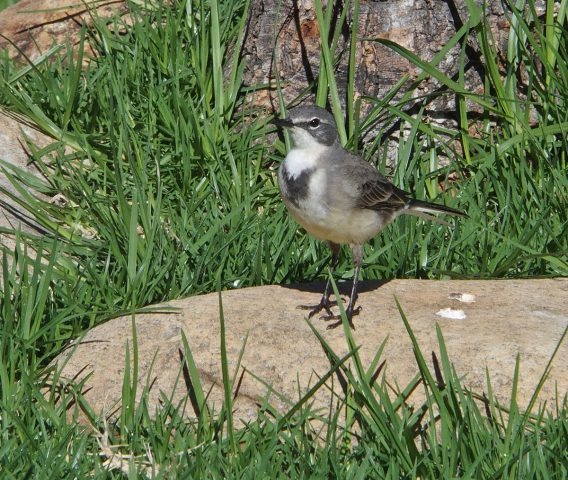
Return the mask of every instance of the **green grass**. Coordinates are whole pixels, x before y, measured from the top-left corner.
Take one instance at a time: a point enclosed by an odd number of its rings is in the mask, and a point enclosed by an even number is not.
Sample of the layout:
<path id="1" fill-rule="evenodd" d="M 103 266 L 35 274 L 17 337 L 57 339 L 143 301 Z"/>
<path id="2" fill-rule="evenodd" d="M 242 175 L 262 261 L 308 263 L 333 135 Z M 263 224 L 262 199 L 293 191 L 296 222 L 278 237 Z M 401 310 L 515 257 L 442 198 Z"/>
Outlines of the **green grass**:
<path id="1" fill-rule="evenodd" d="M 275 171 L 286 150 L 283 142 L 275 141 L 266 114 L 249 102 L 248 93 L 267 86 L 244 86 L 240 50 L 249 2 L 242 0 L 195 1 L 179 2 L 174 10 L 132 2 L 133 23 L 120 29 L 98 20 L 84 35 L 97 52 L 88 69 L 81 68 L 83 58 L 58 47 L 29 66 L 0 59 L 0 105 L 29 119 L 54 140 L 43 149 L 28 145 L 34 160 L 46 176 L 39 180 L 2 162 L 4 173 L 20 188 L 20 206 L 42 230 L 41 234 L 15 232 L 16 249 L 4 249 L 0 303 L 0 474 L 6 478 L 125 477 L 159 477 L 247 477 L 432 478 L 568 478 L 567 411 L 563 395 L 551 411 L 519 412 L 513 389 L 511 405 L 498 405 L 490 392 L 484 400 L 463 388 L 446 355 L 441 331 L 437 371 L 431 375 L 416 344 L 417 378 L 396 396 L 374 374 L 380 363 L 380 349 L 374 365 L 360 365 L 355 339 L 346 331 L 354 367 L 350 370 L 329 350 L 331 377 L 340 369 L 348 382 L 348 394 L 337 399 L 338 413 L 310 411 L 308 395 L 283 415 L 266 403 L 258 420 L 241 429 L 230 415 L 234 376 L 224 361 L 225 407 L 214 415 L 203 407 L 196 423 L 181 419 L 182 405 L 172 405 L 165 397 L 163 410 L 152 420 L 145 403 L 133 404 L 135 370 L 124 378 L 122 415 L 109 425 L 92 414 L 75 387 L 62 389 L 48 365 L 70 339 L 105 320 L 168 299 L 230 288 L 319 278 L 329 257 L 325 246 L 307 237 L 290 220 L 278 196 Z M 331 13 L 315 2 L 322 39 L 322 68 L 317 84 L 310 86 L 319 103 L 331 105 L 346 144 L 386 171 L 384 136 L 393 127 L 401 131 L 394 182 L 422 198 L 446 203 L 471 215 L 452 228 L 401 218 L 366 247 L 365 278 L 501 278 L 568 275 L 568 185 L 566 132 L 568 125 L 568 67 L 566 3 L 548 2 L 545 18 L 536 16 L 532 2 L 517 2 L 510 12 L 511 33 L 505 65 L 492 63 L 498 57 L 482 10 L 469 4 L 469 21 L 429 64 L 396 45 L 382 41 L 425 71 L 417 80 L 402 79 L 385 98 L 354 99 L 353 76 L 356 54 L 353 46 L 342 52 L 349 62 L 348 111 L 341 112 L 335 69 L 343 12 L 330 35 Z M 470 66 L 464 43 L 475 35 L 487 71 L 483 93 L 472 94 L 463 83 Z M 442 94 L 456 97 L 457 128 L 441 127 L 427 118 L 428 103 Z M 450 79 L 436 67 L 452 46 L 462 48 L 458 74 Z M 102 438 L 66 418 L 65 407 L 78 402 Z M 425 405 L 406 405 L 404 391 L 423 387 L 429 395 Z M 440 88 L 416 101 L 415 89 L 428 78 L 435 78 Z M 195 391 L 200 391 L 188 347 L 184 357 Z M 62 196 L 65 204 L 45 202 L 31 192 Z M 337 269 L 347 279 L 353 274 L 347 257 Z M 323 433 L 309 421 L 315 416 L 328 426 Z M 373 107 L 364 118 L 359 117 L 363 101 Z M 475 103 L 481 113 L 472 115 L 466 105 Z M 51 384 L 51 395 L 43 396 L 40 388 Z M 129 345 L 129 355 L 136 361 L 136 345 Z M 379 131 L 372 143 L 362 141 Z"/>
<path id="2" fill-rule="evenodd" d="M 0 0 L 0 11 L 18 2 L 18 0 Z"/>

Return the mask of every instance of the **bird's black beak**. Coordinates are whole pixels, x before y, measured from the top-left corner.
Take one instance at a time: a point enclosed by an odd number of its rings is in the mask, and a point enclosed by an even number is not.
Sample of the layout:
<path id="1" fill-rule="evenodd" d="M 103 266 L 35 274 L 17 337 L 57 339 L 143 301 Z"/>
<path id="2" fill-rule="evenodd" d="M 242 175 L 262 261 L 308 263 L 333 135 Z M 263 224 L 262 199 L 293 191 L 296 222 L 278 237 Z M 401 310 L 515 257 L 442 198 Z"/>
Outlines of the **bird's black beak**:
<path id="1" fill-rule="evenodd" d="M 293 121 L 288 118 L 276 118 L 270 122 L 278 127 L 290 128 L 294 126 Z"/>

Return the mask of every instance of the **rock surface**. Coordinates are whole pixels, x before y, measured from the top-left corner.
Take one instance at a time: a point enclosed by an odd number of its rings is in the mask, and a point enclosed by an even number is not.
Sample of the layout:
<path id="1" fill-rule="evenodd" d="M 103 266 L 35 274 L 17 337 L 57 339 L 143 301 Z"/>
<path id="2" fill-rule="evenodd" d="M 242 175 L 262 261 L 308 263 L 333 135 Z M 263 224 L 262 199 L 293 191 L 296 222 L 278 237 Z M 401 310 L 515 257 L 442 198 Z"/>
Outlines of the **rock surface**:
<path id="1" fill-rule="evenodd" d="M 95 8 L 86 8 L 87 3 L 94 3 L 69 0 L 20 0 L 19 2 L 7 8 L 0 12 L 0 31 L 3 35 L 0 39 L 0 49 L 5 49 L 10 57 L 23 61 L 27 59 L 34 61 L 55 45 L 62 45 L 69 41 L 72 45 L 78 41 L 81 29 L 83 24 L 89 24 L 92 14 L 101 17 L 110 17 L 125 10 L 125 2 L 119 0 L 104 2 Z"/>
<path id="2" fill-rule="evenodd" d="M 27 141 L 39 148 L 43 148 L 54 140 L 40 132 L 19 116 L 0 109 L 0 160 L 26 172 L 41 178 L 41 174 L 31 160 L 27 147 Z M 25 231 L 35 231 L 33 227 L 34 221 L 28 217 L 20 206 L 15 201 L 11 199 L 9 193 L 20 196 L 12 183 L 3 171 L 5 165 L 0 165 L 0 228 L 15 229 L 20 228 Z M 0 243 L 11 250 L 15 245 L 11 237 L 0 233 Z"/>
<path id="3" fill-rule="evenodd" d="M 439 352 L 435 324 L 441 325 L 449 355 L 465 385 L 478 393 L 486 392 L 486 366 L 489 370 L 492 387 L 499 399 L 505 402 L 510 398 L 516 355 L 520 355 L 519 404 L 526 406 L 568 322 L 568 279 L 544 280 L 470 281 L 436 281 L 396 280 L 384 283 L 364 282 L 359 300 L 364 309 L 355 320 L 355 336 L 363 363 L 368 366 L 384 339 L 389 337 L 381 360 L 386 360 L 386 379 L 404 388 L 417 372 L 411 343 L 396 306 L 395 297 L 399 300 L 427 360 L 431 364 L 431 352 Z M 267 286 L 222 292 L 230 373 L 233 374 L 239 354 L 247 338 L 241 368 L 246 370 L 240 387 L 235 417 L 246 421 L 255 417 L 257 406 L 268 393 L 268 385 L 292 401 L 329 370 L 329 363 L 317 339 L 304 319 L 306 313 L 295 308 L 299 304 L 318 303 L 321 285 Z M 135 315 L 138 344 L 139 384 L 153 383 L 150 396 L 150 408 L 158 407 L 160 390 L 169 395 L 177 384 L 173 397 L 175 402 L 189 393 L 180 371 L 181 331 L 185 332 L 205 390 L 211 390 L 208 403 L 218 411 L 223 395 L 220 365 L 220 330 L 218 293 L 171 301 L 168 305 L 179 310 Z M 125 362 L 125 347 L 128 342 L 132 353 L 132 317 L 115 318 L 95 328 L 57 359 L 63 378 L 76 382 L 89 376 L 84 385 L 85 396 L 96 412 L 114 413 L 120 401 Z M 568 390 L 568 340 L 560 346 L 549 378 L 543 388 L 540 401 L 553 401 L 557 387 L 561 399 Z M 314 324 L 340 357 L 348 351 L 342 327 L 327 331 L 322 320 L 314 319 Z M 326 408 L 330 392 L 321 388 L 316 396 L 316 405 Z M 466 318 L 456 319 L 446 318 L 437 313 L 449 309 L 462 311 Z M 287 403 L 273 394 L 269 397 L 270 404 L 285 412 Z M 456 299 L 456 293 L 473 295 L 475 302 L 467 303 Z M 420 387 L 413 398 L 420 402 Z M 341 392 L 336 378 L 333 387 Z M 263 378 L 265 385 L 253 377 Z"/>

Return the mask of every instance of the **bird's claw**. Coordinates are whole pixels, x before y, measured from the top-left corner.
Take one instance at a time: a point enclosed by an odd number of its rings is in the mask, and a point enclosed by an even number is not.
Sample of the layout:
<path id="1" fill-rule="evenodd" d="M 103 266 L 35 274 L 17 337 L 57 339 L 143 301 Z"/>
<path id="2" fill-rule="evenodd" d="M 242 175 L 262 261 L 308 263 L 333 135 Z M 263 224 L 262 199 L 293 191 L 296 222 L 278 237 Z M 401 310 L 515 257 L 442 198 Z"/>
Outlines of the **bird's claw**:
<path id="1" fill-rule="evenodd" d="M 337 301 L 330 301 L 329 298 L 325 298 L 320 301 L 320 303 L 316 305 L 298 305 L 297 308 L 303 310 L 309 310 L 308 318 L 312 318 L 315 315 L 324 309 L 328 316 L 332 316 L 333 314 L 330 308 L 337 305 Z"/>
<path id="2" fill-rule="evenodd" d="M 328 330 L 336 328 L 342 324 L 341 314 L 335 314 L 331 311 L 331 307 L 337 306 L 338 302 L 329 300 L 329 297 L 323 297 L 319 304 L 315 305 L 298 305 L 297 308 L 303 310 L 309 310 L 308 318 L 310 319 L 315 315 L 319 313 L 323 310 L 326 312 L 326 315 L 322 315 L 318 318 L 327 322 L 335 321 L 327 326 Z M 353 302 L 351 302 L 345 311 L 350 327 L 355 331 L 355 327 L 352 320 L 353 316 L 358 315 L 362 309 L 361 305 L 355 308 L 351 307 L 355 302 L 357 297 L 355 297 Z"/>
<path id="3" fill-rule="evenodd" d="M 298 305 L 297 308 L 301 310 L 309 310 L 308 317 L 309 319 L 319 313 L 323 310 L 329 315 L 333 315 L 331 308 L 335 304 L 336 304 L 334 301 L 333 305 L 331 302 L 329 305 L 320 305 L 322 304 L 314 305 Z"/>
<path id="4" fill-rule="evenodd" d="M 328 314 L 330 315 L 324 315 L 319 318 L 327 322 L 330 321 L 335 320 L 335 322 L 328 325 L 327 330 L 335 329 L 342 324 L 342 319 L 340 314 L 336 315 Z M 349 306 L 345 311 L 350 327 L 355 331 L 355 327 L 352 320 L 353 316 L 358 315 L 362 309 L 361 305 L 354 309 Z"/>

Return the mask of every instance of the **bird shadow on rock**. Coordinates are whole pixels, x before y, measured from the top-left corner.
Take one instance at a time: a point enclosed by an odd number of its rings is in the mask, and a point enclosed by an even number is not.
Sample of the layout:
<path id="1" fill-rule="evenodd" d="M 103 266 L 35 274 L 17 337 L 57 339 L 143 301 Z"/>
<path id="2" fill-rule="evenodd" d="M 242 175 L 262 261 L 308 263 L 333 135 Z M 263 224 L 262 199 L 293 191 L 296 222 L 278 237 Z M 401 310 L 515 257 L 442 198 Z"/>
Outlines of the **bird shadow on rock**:
<path id="1" fill-rule="evenodd" d="M 283 288 L 298 290 L 304 292 L 317 293 L 321 294 L 324 290 L 325 286 L 325 282 L 312 282 L 310 283 L 303 283 L 281 284 Z M 373 291 L 378 289 L 384 285 L 390 282 L 390 280 L 368 280 L 364 281 L 360 281 L 358 285 L 358 293 L 363 293 Z M 336 281 L 340 294 L 350 296 L 352 285 L 352 280 L 347 280 L 345 281 Z"/>

